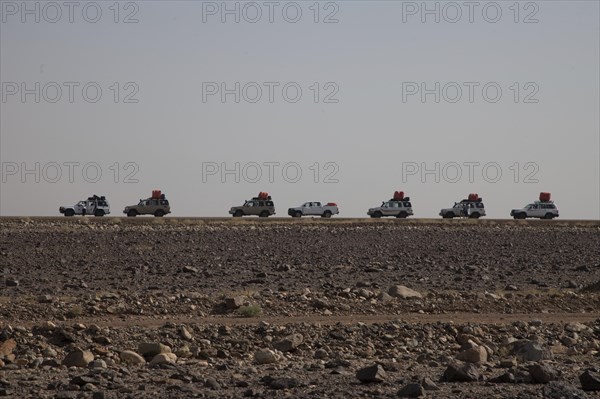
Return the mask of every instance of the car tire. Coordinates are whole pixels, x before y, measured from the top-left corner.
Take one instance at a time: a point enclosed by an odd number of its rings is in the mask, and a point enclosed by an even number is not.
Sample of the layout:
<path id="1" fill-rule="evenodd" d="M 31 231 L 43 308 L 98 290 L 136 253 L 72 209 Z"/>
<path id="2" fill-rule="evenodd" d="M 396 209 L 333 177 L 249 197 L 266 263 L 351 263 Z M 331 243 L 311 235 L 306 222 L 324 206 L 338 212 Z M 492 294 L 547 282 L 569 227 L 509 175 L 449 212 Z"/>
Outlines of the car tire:
<path id="1" fill-rule="evenodd" d="M 302 212 L 300 211 L 295 211 L 293 216 L 297 218 L 303 217 L 302 216 Z"/>
<path id="2" fill-rule="evenodd" d="M 264 218 L 266 218 L 270 216 L 269 212 L 265 210 L 266 211 L 262 211 L 259 215 L 259 217 Z"/>
<path id="3" fill-rule="evenodd" d="M 397 218 L 403 218 L 401 219 L 407 218 L 408 214 L 405 212 L 404 211 L 400 212 L 397 216 Z"/>
<path id="4" fill-rule="evenodd" d="M 97 210 L 96 212 L 95 210 L 94 216 L 97 217 L 101 217 L 105 216 L 105 211 L 103 210 Z"/>
<path id="5" fill-rule="evenodd" d="M 132 209 L 127 212 L 127 217 L 136 217 L 138 213 L 136 213 L 138 212 Z"/>
<path id="6" fill-rule="evenodd" d="M 155 211 L 154 216 L 157 217 L 163 217 L 165 214 L 163 210 L 159 209 L 160 210 Z"/>
<path id="7" fill-rule="evenodd" d="M 322 216 L 324 218 L 331 218 L 332 214 L 331 211 L 328 210 L 324 212 Z"/>
<path id="8" fill-rule="evenodd" d="M 233 217 L 242 217 L 244 215 L 243 211 L 238 209 L 234 212 Z"/>
<path id="9" fill-rule="evenodd" d="M 455 216 L 453 212 L 449 212 L 445 213 L 442 217 L 445 219 L 451 219 L 455 217 L 453 216 Z"/>
<path id="10" fill-rule="evenodd" d="M 478 219 L 480 218 L 480 214 L 478 213 L 471 213 L 473 214 L 469 215 L 469 218 L 474 219 Z"/>
<path id="11" fill-rule="evenodd" d="M 544 219 L 548 220 L 552 220 L 554 216 L 552 213 L 546 213 L 544 217 Z"/>
<path id="12" fill-rule="evenodd" d="M 75 213 L 73 209 L 67 209 L 64 214 L 66 218 L 67 217 L 71 217 L 75 215 Z"/>
<path id="13" fill-rule="evenodd" d="M 381 212 L 378 211 L 376 212 L 371 216 L 374 218 L 381 218 L 383 216 Z"/>

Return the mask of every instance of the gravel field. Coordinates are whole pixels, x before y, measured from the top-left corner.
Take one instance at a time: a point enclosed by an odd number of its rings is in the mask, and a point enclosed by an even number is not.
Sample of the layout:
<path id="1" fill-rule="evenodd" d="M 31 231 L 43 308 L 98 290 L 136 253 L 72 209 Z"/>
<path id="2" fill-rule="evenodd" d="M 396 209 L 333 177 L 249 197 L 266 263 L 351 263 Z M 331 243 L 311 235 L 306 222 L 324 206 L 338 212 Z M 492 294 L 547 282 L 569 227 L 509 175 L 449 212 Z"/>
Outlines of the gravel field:
<path id="1" fill-rule="evenodd" d="M 600 222 L 552 221 L 435 220 L 255 219 L 0 218 L 0 260 L 3 272 L 0 296 L 0 394 L 21 398 L 291 397 L 295 398 L 406 397 L 453 398 L 600 398 Z"/>

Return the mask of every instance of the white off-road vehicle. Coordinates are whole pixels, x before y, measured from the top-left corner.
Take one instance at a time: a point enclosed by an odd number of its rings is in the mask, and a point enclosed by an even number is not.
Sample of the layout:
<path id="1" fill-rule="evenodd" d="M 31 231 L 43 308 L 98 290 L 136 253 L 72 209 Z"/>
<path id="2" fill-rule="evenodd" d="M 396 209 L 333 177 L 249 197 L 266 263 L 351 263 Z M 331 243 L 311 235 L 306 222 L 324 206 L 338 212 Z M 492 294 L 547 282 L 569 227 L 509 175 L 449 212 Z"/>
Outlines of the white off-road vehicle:
<path id="1" fill-rule="evenodd" d="M 401 199 L 392 199 L 386 202 L 382 202 L 381 206 L 369 209 L 367 213 L 371 218 L 392 217 L 401 218 L 405 218 L 414 214 L 412 209 L 412 205 L 409 197 L 405 197 Z"/>
<path id="2" fill-rule="evenodd" d="M 551 219 L 555 218 L 559 216 L 559 212 L 554 202 L 550 201 L 536 201 L 533 203 L 528 205 L 521 209 L 512 209 L 510 215 L 515 219 L 535 218 L 546 219 Z"/>
<path id="3" fill-rule="evenodd" d="M 79 201 L 78 203 L 72 206 L 61 206 L 58 211 L 65 216 L 69 217 L 77 215 L 92 215 L 99 217 L 110 214 L 110 208 L 108 202 L 104 196 L 98 196 L 94 195 L 86 200 Z"/>
<path id="4" fill-rule="evenodd" d="M 320 216 L 325 218 L 329 218 L 333 215 L 339 214 L 339 210 L 336 203 L 328 203 L 324 205 L 320 202 L 307 202 L 299 207 L 291 208 L 288 209 L 288 215 L 293 217 L 312 216 Z"/>
<path id="5" fill-rule="evenodd" d="M 468 198 L 463 200 L 459 202 L 455 202 L 454 206 L 451 208 L 445 208 L 440 211 L 439 215 L 443 218 L 447 218 L 451 219 L 455 217 L 459 217 L 477 219 L 481 217 L 486 215 L 485 207 L 483 201 L 482 203 L 482 198 L 475 194 L 471 194 Z"/>

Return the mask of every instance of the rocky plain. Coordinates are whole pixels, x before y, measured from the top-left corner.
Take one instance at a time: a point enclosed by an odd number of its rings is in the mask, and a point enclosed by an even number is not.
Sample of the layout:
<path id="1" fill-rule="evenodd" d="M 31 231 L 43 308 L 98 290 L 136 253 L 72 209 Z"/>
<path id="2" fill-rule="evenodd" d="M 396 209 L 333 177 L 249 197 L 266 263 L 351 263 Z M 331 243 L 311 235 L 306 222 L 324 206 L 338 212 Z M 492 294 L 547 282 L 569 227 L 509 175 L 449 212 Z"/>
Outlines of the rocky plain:
<path id="1" fill-rule="evenodd" d="M 0 218 L 0 396 L 19 398 L 385 398 L 600 398 L 600 222 L 456 220 L 348 220 L 120 218 Z"/>

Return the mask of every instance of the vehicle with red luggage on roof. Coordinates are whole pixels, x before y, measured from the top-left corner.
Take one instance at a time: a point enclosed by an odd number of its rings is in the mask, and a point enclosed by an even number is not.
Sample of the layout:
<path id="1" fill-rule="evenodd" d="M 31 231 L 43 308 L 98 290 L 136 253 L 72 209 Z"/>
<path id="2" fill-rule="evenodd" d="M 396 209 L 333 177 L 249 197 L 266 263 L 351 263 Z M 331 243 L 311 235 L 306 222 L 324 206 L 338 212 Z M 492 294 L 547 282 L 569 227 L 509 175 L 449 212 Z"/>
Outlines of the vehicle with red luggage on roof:
<path id="1" fill-rule="evenodd" d="M 541 192 L 539 196 L 539 200 L 527 205 L 521 209 L 513 209 L 510 214 L 515 219 L 535 218 L 546 219 L 552 219 L 559 216 L 558 209 L 555 204 L 551 199 L 551 193 L 547 192 Z"/>

